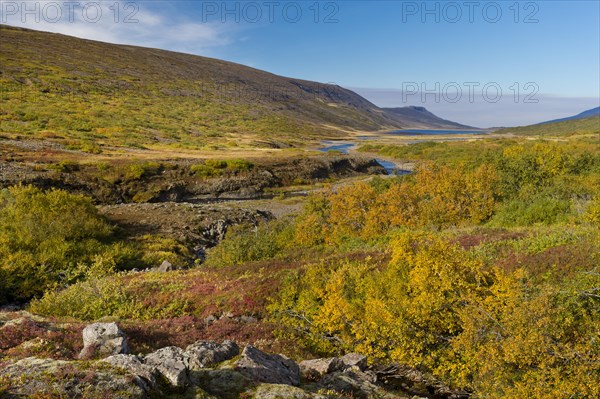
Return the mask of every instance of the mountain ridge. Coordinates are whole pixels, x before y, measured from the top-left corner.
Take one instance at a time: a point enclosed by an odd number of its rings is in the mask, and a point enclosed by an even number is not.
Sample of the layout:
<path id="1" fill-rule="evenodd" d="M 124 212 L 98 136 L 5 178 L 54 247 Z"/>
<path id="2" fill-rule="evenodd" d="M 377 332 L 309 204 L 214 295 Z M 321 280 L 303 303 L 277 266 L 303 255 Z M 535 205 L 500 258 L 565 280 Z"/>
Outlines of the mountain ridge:
<path id="1" fill-rule="evenodd" d="M 350 132 L 395 130 L 414 126 L 393 112 L 388 112 L 348 89 L 339 86 L 286 77 L 227 61 L 158 49 L 107 43 L 58 34 L 0 25 L 0 38 L 4 44 L 1 56 L 0 81 L 4 89 L 2 94 L 3 106 L 1 133 L 39 135 L 73 141 L 75 146 L 88 144 L 138 146 L 159 145 L 180 146 L 197 148 L 216 144 L 278 147 L 282 145 L 303 145 L 306 141 L 342 137 Z"/>
<path id="2" fill-rule="evenodd" d="M 384 112 L 404 124 L 406 128 L 421 128 L 425 129 L 430 128 L 453 129 L 477 129 L 477 128 L 444 119 L 437 116 L 429 111 L 425 107 L 417 106 L 405 106 L 407 107 L 383 108 Z"/>

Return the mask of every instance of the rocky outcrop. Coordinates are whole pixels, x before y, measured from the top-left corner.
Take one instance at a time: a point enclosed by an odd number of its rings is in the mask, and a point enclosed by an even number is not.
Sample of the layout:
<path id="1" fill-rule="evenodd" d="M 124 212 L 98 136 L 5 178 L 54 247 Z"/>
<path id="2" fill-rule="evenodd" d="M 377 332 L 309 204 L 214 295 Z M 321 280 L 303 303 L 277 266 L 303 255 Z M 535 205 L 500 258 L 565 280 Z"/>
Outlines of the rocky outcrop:
<path id="1" fill-rule="evenodd" d="M 192 199 L 212 200 L 225 198 L 232 199 L 260 198 L 268 189 L 295 185 L 299 182 L 310 184 L 320 182 L 328 179 L 349 177 L 364 174 L 385 174 L 385 169 L 374 159 L 346 156 L 320 156 L 278 160 L 274 162 L 259 164 L 248 170 L 226 170 L 219 176 L 205 178 L 196 176 L 193 172 L 193 166 L 201 162 L 196 160 L 171 161 L 156 173 L 149 173 L 138 178 L 124 177 L 112 180 L 100 178 L 96 166 L 82 162 L 75 167 L 57 171 L 48 165 L 16 161 L 6 162 L 0 170 L 0 188 L 18 184 L 30 184 L 44 189 L 57 188 L 90 196 L 98 204 L 113 204 L 141 202 L 154 203 L 188 201 Z"/>
<path id="2" fill-rule="evenodd" d="M 145 364 L 143 358 L 133 355 L 120 354 L 118 355 L 109 356 L 101 361 L 123 370 L 133 376 L 133 382 L 138 386 L 144 389 L 145 392 L 151 392 L 157 388 L 157 379 L 159 376 L 158 370 L 153 366 Z"/>
<path id="3" fill-rule="evenodd" d="M 300 384 L 300 368 L 293 360 L 281 355 L 269 355 L 262 352 L 250 345 L 245 347 L 241 357 L 236 364 L 235 369 L 253 381 L 264 383 L 279 384 L 283 384 L 296 386 Z"/>
<path id="4" fill-rule="evenodd" d="M 452 388 L 428 374 L 405 365 L 394 364 L 384 367 L 380 367 L 375 370 L 378 380 L 388 387 L 404 391 L 412 394 L 426 397 L 452 399 L 466 399 L 470 397 L 470 393 L 465 391 Z"/>
<path id="5" fill-rule="evenodd" d="M 128 353 L 127 341 L 125 335 L 115 323 L 95 323 L 84 328 L 83 333 L 83 337 L 84 347 L 79 356 L 80 359 L 88 359 Z"/>
<path id="6" fill-rule="evenodd" d="M 341 370 L 346 367 L 343 362 L 338 358 L 325 358 L 319 359 L 305 360 L 299 363 L 299 366 L 301 371 L 302 377 L 308 380 L 317 380 L 327 374 L 337 371 Z"/>
<path id="7" fill-rule="evenodd" d="M 256 226 L 259 224 L 273 219 L 273 215 L 266 211 L 245 209 L 228 206 L 224 207 L 214 204 L 175 203 L 157 203 L 123 204 L 99 207 L 99 211 L 111 221 L 116 224 L 132 237 L 138 236 L 142 237 L 149 234 L 157 235 L 172 238 L 186 245 L 191 249 L 202 250 L 215 246 L 222 240 L 230 227 L 235 225 L 244 224 Z M 172 268 L 179 268 L 184 265 L 173 264 Z M 166 271 L 168 266 L 161 270 Z"/>
<path id="8" fill-rule="evenodd" d="M 363 372 L 367 367 L 367 360 L 366 356 L 360 354 L 354 353 L 350 353 L 343 356 L 339 359 L 343 364 L 347 368 L 357 368 Z"/>
<path id="9" fill-rule="evenodd" d="M 180 348 L 172 346 L 170 347 L 166 347 L 145 356 L 144 361 L 146 365 L 154 368 L 169 381 L 170 384 L 176 387 L 183 387 L 189 384 L 189 379 L 188 375 L 189 369 L 189 358 L 186 352 Z"/>
<path id="10" fill-rule="evenodd" d="M 432 378 L 407 367 L 394 366 L 376 369 L 368 366 L 365 356 L 353 353 L 344 356 L 301 361 L 300 365 L 283 355 L 267 354 L 248 344 L 238 358 L 239 346 L 233 341 L 222 342 L 198 341 L 184 349 L 173 346 L 163 348 L 146 355 L 112 354 L 96 362 L 66 361 L 32 358 L 4 362 L 0 368 L 0 396 L 11 398 L 27 397 L 37 393 L 44 397 L 95 398 L 100 397 L 146 399 L 157 397 L 235 399 L 242 397 L 261 399 L 331 399 L 343 397 L 361 398 L 406 399 L 414 395 L 425 398 L 446 399 L 461 399 L 469 397 L 450 389 Z M 95 348 L 95 354 L 125 350 L 126 346 L 125 336 L 115 323 L 95 323 L 84 328 L 84 340 L 87 347 Z"/>
<path id="11" fill-rule="evenodd" d="M 239 346 L 234 342 L 229 340 L 219 344 L 214 342 L 200 341 L 188 346 L 185 351 L 188 357 L 188 365 L 190 369 L 200 369 L 207 368 L 231 359 L 239 354 Z"/>
<path id="12" fill-rule="evenodd" d="M 270 384 L 260 384 L 251 394 L 252 399 L 327 399 L 332 397 L 308 392 L 300 388 L 288 385 Z"/>
<path id="13" fill-rule="evenodd" d="M 146 391 L 136 384 L 131 384 L 131 377 L 106 368 L 96 368 L 81 362 L 73 362 L 30 357 L 20 360 L 3 364 L 0 368 L 0 397 L 7 398 L 25 398 L 29 397 L 60 398 L 116 398 L 145 399 L 149 398 Z M 7 388 L 2 382 L 8 382 Z"/>
<path id="14" fill-rule="evenodd" d="M 394 398 L 398 396 L 386 393 L 384 389 L 376 384 L 377 379 L 375 374 L 370 372 L 363 372 L 357 369 L 334 372 L 325 376 L 317 385 L 323 389 L 329 390 L 345 394 L 353 398 L 367 399 L 370 398 Z"/>

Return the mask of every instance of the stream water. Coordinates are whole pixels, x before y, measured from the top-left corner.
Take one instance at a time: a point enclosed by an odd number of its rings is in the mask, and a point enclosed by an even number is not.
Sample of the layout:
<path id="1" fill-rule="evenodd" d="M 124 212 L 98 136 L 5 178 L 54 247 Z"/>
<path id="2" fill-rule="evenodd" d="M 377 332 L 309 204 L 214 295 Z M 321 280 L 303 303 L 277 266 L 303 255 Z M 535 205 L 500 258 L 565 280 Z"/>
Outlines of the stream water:
<path id="1" fill-rule="evenodd" d="M 318 149 L 320 152 L 337 151 L 344 154 L 348 154 L 350 150 L 357 146 L 355 143 L 351 143 L 330 141 L 324 141 L 321 143 L 325 146 Z M 406 174 L 411 172 L 407 171 L 400 168 L 395 163 L 381 159 L 376 159 L 377 162 L 385 169 L 387 174 Z"/>

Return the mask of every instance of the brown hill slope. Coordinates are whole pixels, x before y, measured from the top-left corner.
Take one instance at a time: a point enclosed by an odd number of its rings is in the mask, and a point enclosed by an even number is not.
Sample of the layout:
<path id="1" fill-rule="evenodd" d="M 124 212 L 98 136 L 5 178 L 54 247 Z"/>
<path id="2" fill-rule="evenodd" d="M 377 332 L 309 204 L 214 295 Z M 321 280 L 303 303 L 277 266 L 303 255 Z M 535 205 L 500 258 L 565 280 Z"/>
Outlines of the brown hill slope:
<path id="1" fill-rule="evenodd" d="M 0 111 L 0 133 L 30 135 L 69 141 L 74 146 L 141 146 L 155 144 L 196 148 L 216 143 L 235 145 L 277 145 L 281 143 L 300 144 L 307 140 L 341 135 L 342 131 L 355 130 L 365 131 L 400 128 L 402 124 L 356 93 L 338 86 L 287 78 L 237 64 L 203 57 L 154 49 L 104 43 L 44 32 L 1 26 L 0 78 L 2 107 Z"/>

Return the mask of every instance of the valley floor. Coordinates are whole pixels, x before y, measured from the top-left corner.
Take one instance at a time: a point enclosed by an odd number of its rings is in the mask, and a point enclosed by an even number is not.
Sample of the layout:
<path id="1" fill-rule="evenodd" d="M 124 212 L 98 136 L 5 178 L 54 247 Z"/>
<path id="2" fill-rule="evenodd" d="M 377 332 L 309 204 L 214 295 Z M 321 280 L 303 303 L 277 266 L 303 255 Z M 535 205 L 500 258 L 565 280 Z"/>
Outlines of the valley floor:
<path id="1" fill-rule="evenodd" d="M 6 305 L 0 312 L 0 394 L 13 398 L 39 388 L 39 398 L 52 397 L 52 389 L 70 397 L 102 397 L 123 387 L 105 384 L 107 379 L 139 378 L 140 369 L 116 371 L 92 360 L 78 360 L 84 328 L 94 322 L 116 322 L 128 341 L 129 351 L 140 356 L 126 361 L 145 365 L 164 347 L 176 352 L 203 340 L 218 344 L 231 339 L 241 348 L 256 347 L 262 360 L 278 352 L 299 363 L 310 358 L 333 359 L 355 351 L 366 356 L 369 364 L 356 369 L 330 370 L 318 376 L 302 374 L 298 384 L 274 384 L 243 374 L 239 356 L 202 371 L 182 367 L 194 384 L 183 387 L 161 380 L 127 395 L 185 397 L 325 398 L 330 397 L 398 398 L 527 397 L 545 398 L 594 397 L 598 392 L 595 372 L 600 369 L 592 336 L 599 325 L 597 298 L 598 289 L 600 168 L 597 140 L 589 137 L 536 139 L 497 135 L 451 141 L 444 137 L 410 144 L 380 136 L 375 140 L 353 139 L 350 154 L 317 152 L 317 148 L 242 152 L 218 149 L 210 154 L 142 151 L 89 154 L 31 140 L 0 140 L 2 196 L 0 200 L 0 300 Z M 46 376 L 44 387 L 33 388 L 16 375 L 25 372 Z M 389 175 L 375 159 L 390 160 L 409 175 Z M 236 380 L 239 385 L 222 385 L 220 378 Z"/>

